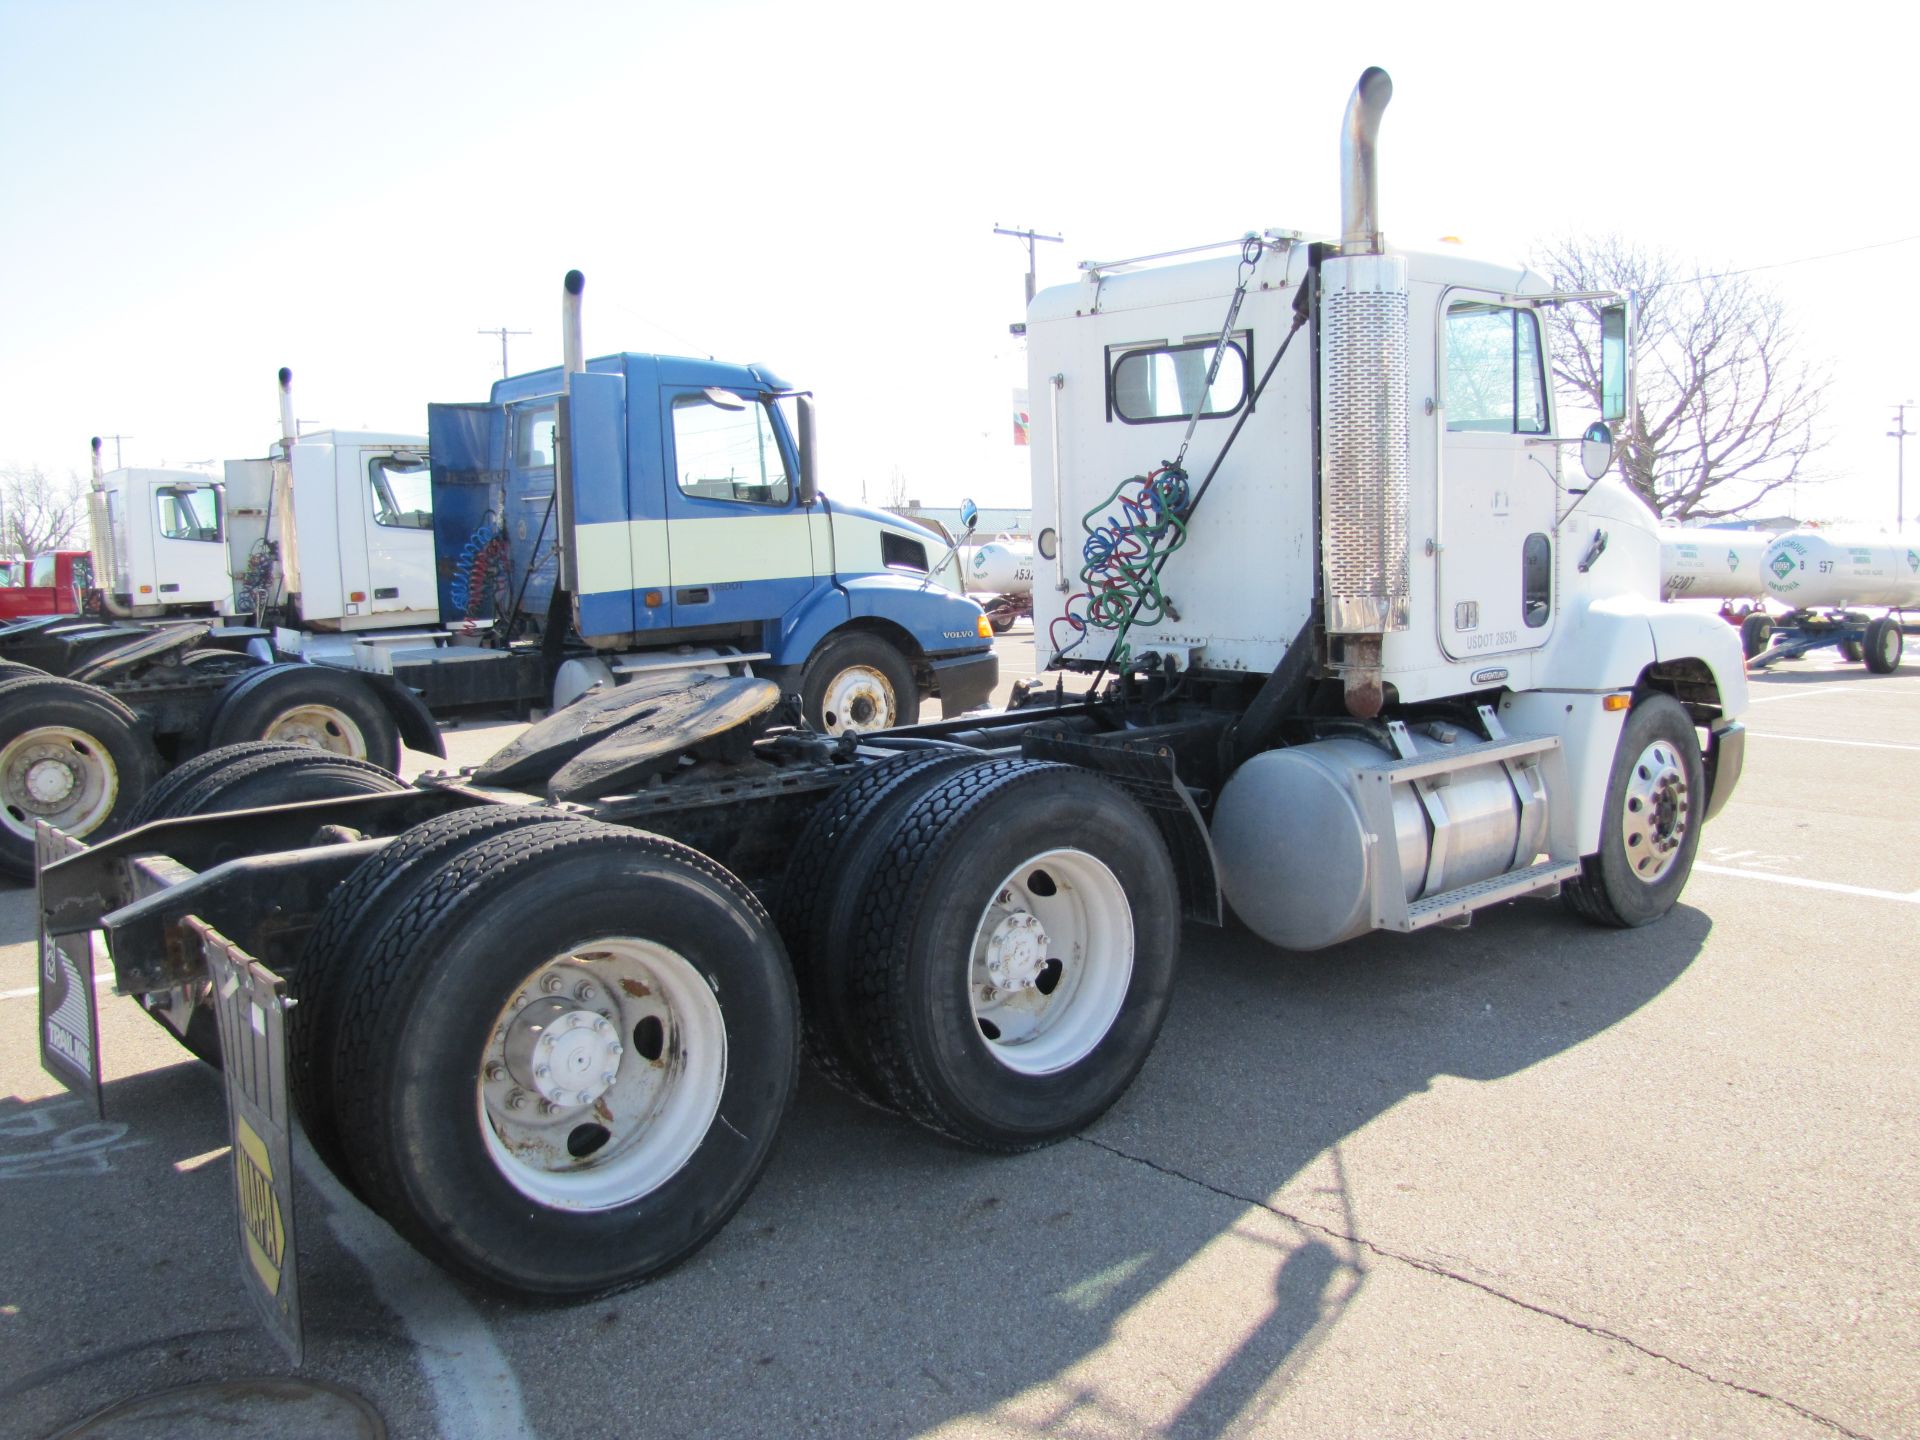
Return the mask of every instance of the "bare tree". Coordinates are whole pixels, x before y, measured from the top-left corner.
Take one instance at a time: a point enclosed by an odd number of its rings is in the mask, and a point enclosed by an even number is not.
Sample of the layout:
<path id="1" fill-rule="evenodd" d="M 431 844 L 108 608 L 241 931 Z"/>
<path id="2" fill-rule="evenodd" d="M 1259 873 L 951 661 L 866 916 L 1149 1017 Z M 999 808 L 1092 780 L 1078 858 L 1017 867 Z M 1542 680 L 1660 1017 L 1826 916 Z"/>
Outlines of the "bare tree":
<path id="1" fill-rule="evenodd" d="M 1562 289 L 1630 291 L 1636 300 L 1634 413 L 1620 438 L 1622 475 L 1662 518 L 1673 523 L 1702 522 L 1741 515 L 1782 487 L 1818 482 L 1809 462 L 1827 443 L 1820 424 L 1828 377 L 1796 353 L 1798 339 L 1780 298 L 1745 275 L 1687 273 L 1672 257 L 1612 237 L 1551 241 L 1533 261 Z M 1575 303 L 1549 311 L 1558 340 L 1553 374 L 1564 404 L 1569 399 L 1598 411 L 1601 389 L 1598 305 Z"/>
<path id="2" fill-rule="evenodd" d="M 56 480 L 38 466 L 0 468 L 0 553 L 29 560 L 47 551 L 71 547 L 81 531 L 86 515 L 85 495 L 78 477 L 70 472 L 64 481 Z"/>

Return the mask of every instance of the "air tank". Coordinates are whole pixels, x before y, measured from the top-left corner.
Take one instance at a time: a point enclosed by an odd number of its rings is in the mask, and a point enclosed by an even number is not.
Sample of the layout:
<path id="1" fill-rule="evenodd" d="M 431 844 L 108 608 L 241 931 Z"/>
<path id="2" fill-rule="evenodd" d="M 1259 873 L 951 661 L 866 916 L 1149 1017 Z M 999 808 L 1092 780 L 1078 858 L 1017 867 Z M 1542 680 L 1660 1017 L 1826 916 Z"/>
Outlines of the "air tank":
<path id="1" fill-rule="evenodd" d="M 1907 538 L 1831 531 L 1797 531 L 1779 536 L 1767 547 L 1763 567 L 1768 595 L 1794 609 L 1877 607 L 1920 609 L 1920 537 Z"/>
<path id="2" fill-rule="evenodd" d="M 994 595 L 1018 595 L 1031 593 L 1034 561 L 1032 542 L 1002 538 L 974 547 L 965 557 L 965 588 L 970 593 Z"/>
<path id="3" fill-rule="evenodd" d="M 1767 594 L 1763 566 L 1773 532 L 1676 528 L 1660 529 L 1662 598 L 1761 599 Z"/>

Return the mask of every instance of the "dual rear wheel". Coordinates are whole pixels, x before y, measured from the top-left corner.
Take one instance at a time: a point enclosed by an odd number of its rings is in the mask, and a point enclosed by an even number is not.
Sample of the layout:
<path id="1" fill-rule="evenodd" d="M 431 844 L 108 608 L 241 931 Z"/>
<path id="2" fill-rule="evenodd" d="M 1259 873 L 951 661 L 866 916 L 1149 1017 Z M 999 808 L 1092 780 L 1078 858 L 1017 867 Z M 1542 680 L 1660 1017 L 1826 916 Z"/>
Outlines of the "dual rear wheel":
<path id="1" fill-rule="evenodd" d="M 782 923 L 800 982 L 808 1051 L 828 1076 L 860 1096 L 968 1145 L 997 1152 L 1030 1149 L 1084 1129 L 1118 1098 L 1144 1063 L 1167 1011 L 1175 965 L 1180 907 L 1171 861 L 1156 826 L 1136 802 L 1098 775 L 1062 765 L 923 751 L 871 767 L 819 810 L 801 840 L 783 892 Z"/>

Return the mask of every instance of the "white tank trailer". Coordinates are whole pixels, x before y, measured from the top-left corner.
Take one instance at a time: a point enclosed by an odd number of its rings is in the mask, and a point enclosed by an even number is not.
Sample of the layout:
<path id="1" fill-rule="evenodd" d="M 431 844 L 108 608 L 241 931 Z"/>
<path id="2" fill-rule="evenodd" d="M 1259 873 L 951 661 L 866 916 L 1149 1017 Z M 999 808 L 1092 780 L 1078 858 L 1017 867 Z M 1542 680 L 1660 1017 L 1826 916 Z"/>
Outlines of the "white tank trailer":
<path id="1" fill-rule="evenodd" d="M 1795 531 L 1779 536 L 1768 545 L 1762 564 L 1768 598 L 1791 612 L 1777 619 L 1757 610 L 1742 621 L 1742 644 L 1751 668 L 1760 668 L 1831 645 L 1848 661 L 1863 661 L 1871 674 L 1891 674 L 1899 668 L 1904 645 L 1902 610 L 1920 609 L 1920 540 L 1838 531 Z M 1883 608 L 1889 613 L 1871 618 L 1864 611 Z"/>
<path id="2" fill-rule="evenodd" d="M 1725 530 L 1673 527 L 1660 529 L 1662 599 L 1703 598 L 1727 600 L 1761 600 L 1767 593 L 1763 567 L 1773 532 Z"/>
<path id="3" fill-rule="evenodd" d="M 1834 531 L 1795 531 L 1777 537 L 1765 549 L 1763 564 L 1767 594 L 1794 610 L 1858 607 L 1920 609 L 1920 540 Z"/>
<path id="4" fill-rule="evenodd" d="M 1002 538 L 973 547 L 970 553 L 963 551 L 966 590 L 974 594 L 1005 595 L 1031 594 L 1034 558 L 1032 542 Z"/>

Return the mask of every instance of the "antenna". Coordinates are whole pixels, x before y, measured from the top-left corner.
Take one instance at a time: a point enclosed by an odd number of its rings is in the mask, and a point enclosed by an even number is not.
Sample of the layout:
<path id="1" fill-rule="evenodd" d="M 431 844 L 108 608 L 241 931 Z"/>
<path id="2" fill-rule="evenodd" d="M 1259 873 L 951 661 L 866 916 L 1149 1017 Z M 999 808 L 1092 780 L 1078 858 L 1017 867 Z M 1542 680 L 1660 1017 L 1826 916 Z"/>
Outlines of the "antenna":
<path id="1" fill-rule="evenodd" d="M 500 338 L 501 352 L 502 378 L 508 378 L 510 372 L 508 354 L 508 341 L 510 336 L 523 336 L 532 335 L 532 331 L 510 330 L 503 326 L 491 329 L 481 329 L 475 333 L 487 335 L 496 335 Z"/>

